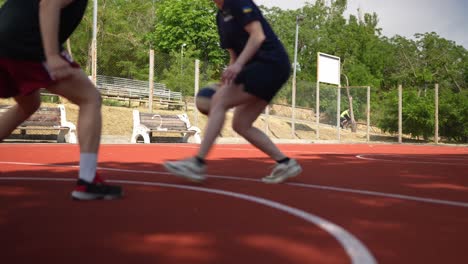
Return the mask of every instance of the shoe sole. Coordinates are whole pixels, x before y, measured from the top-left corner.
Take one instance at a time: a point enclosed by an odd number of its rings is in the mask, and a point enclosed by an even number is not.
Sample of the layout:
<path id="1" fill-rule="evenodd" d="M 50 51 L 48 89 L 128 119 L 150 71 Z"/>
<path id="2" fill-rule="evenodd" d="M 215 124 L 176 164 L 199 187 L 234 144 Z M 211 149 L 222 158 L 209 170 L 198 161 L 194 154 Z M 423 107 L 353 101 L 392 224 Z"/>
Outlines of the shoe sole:
<path id="1" fill-rule="evenodd" d="M 123 195 L 123 193 L 119 194 L 106 195 L 94 194 L 83 192 L 77 191 L 73 191 L 71 194 L 72 199 L 75 200 L 113 200 L 121 198 Z"/>
<path id="2" fill-rule="evenodd" d="M 179 177 L 189 180 L 193 182 L 202 182 L 206 179 L 203 176 L 191 173 L 190 174 L 186 174 L 168 164 L 164 163 L 166 164 L 163 164 L 164 168 L 171 173 Z"/>
<path id="3" fill-rule="evenodd" d="M 262 181 L 265 183 L 272 184 L 276 184 L 281 183 L 285 181 L 290 178 L 296 177 L 298 175 L 302 172 L 302 168 L 300 167 L 301 166 L 297 167 L 287 176 L 280 177 L 276 178 L 273 180 L 262 178 Z"/>

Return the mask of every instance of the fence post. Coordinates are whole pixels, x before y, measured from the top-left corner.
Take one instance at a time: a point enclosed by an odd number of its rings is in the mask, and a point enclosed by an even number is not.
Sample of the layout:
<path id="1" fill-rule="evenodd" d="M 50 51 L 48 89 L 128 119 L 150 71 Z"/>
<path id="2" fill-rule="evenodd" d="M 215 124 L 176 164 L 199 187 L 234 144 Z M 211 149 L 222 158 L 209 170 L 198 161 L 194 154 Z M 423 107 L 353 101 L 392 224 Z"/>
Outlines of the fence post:
<path id="1" fill-rule="evenodd" d="M 341 88 L 339 85 L 337 88 L 337 115 L 336 113 L 337 121 L 337 134 L 338 142 L 342 141 L 341 140 L 340 131 L 341 130 L 340 123 L 341 104 Z"/>
<path id="2" fill-rule="evenodd" d="M 194 103 L 196 103 L 196 96 L 199 90 L 199 82 L 200 68 L 199 66 L 200 62 L 197 58 L 195 61 L 195 85 L 194 90 L 195 88 L 194 99 Z M 199 127 L 198 120 L 198 111 L 195 104 L 194 112 L 195 126 L 198 127 Z"/>
<path id="3" fill-rule="evenodd" d="M 269 117 L 270 109 L 270 105 L 267 105 L 265 111 L 265 133 L 268 137 L 269 133 Z"/>
<path id="4" fill-rule="evenodd" d="M 319 136 L 319 131 L 320 119 L 319 121 L 320 115 L 320 109 L 319 111 L 320 101 L 320 83 L 321 82 L 317 81 L 316 88 L 316 127 L 317 125 L 316 134 L 316 139 L 319 140 L 320 134 Z"/>
<path id="5" fill-rule="evenodd" d="M 97 86 L 97 44 L 96 40 L 93 40 L 92 43 L 92 55 L 91 53 L 92 59 L 92 75 L 91 73 L 93 83 Z"/>
<path id="6" fill-rule="evenodd" d="M 435 137 L 434 141 L 436 145 L 437 144 L 439 143 L 439 84 L 435 84 Z"/>
<path id="7" fill-rule="evenodd" d="M 398 88 L 398 143 L 402 143 L 402 85 L 399 85 Z"/>
<path id="8" fill-rule="evenodd" d="M 265 123 L 264 132 L 268 137 L 269 133 L 269 117 L 270 109 L 270 105 L 268 104 L 265 109 L 265 117 L 264 119 Z"/>
<path id="9" fill-rule="evenodd" d="M 292 83 L 292 127 L 291 125 L 292 130 L 291 130 L 293 140 L 295 137 L 295 131 L 296 121 L 295 117 L 296 99 L 296 89 L 297 81 L 296 83 L 297 71 L 297 61 L 298 45 L 299 27 L 299 23 L 300 19 L 298 15 L 296 18 L 296 30 L 295 39 L 294 60 L 293 76 Z"/>
<path id="10" fill-rule="evenodd" d="M 150 49 L 149 56 L 150 68 L 149 69 L 149 99 L 148 105 L 150 113 L 152 113 L 153 109 L 153 103 L 154 85 L 154 50 L 152 49 Z"/>
<path id="11" fill-rule="evenodd" d="M 370 113 L 371 109 L 370 104 L 370 86 L 368 86 L 367 89 L 367 142 L 371 141 L 370 140 Z"/>

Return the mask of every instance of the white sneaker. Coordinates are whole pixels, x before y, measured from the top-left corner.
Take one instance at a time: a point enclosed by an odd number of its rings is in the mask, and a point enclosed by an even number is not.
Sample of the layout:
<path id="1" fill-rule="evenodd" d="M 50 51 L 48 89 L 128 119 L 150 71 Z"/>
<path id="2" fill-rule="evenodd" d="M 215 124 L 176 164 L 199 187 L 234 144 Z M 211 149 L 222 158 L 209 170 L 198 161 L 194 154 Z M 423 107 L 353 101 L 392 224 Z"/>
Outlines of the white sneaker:
<path id="1" fill-rule="evenodd" d="M 191 158 L 178 161 L 165 162 L 163 165 L 167 170 L 175 175 L 182 177 L 195 182 L 200 182 L 206 179 L 204 175 L 206 170 L 205 165 L 200 165 L 195 158 Z"/>
<path id="2" fill-rule="evenodd" d="M 282 163 L 276 164 L 271 174 L 270 175 L 263 178 L 262 179 L 263 182 L 273 184 L 280 183 L 284 181 L 289 178 L 294 177 L 298 175 L 302 172 L 302 168 L 297 162 L 295 159 L 291 159 L 286 163 Z"/>

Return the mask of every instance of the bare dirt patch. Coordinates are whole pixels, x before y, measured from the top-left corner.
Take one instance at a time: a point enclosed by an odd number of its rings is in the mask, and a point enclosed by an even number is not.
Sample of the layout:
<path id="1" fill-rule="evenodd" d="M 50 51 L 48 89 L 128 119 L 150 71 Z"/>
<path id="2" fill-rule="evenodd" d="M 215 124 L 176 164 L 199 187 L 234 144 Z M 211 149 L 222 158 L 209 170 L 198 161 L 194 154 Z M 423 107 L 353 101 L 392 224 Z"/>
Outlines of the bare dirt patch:
<path id="1" fill-rule="evenodd" d="M 289 119 L 292 115 L 292 108 L 282 105 L 271 105 L 269 115 L 263 115 L 253 124 L 258 128 L 266 132 L 271 138 L 278 139 L 289 139 L 316 140 L 317 128 L 315 121 L 315 113 L 309 109 L 296 109 L 295 113 L 296 119 L 294 135 L 292 132 L 292 123 Z M 131 137 L 133 126 L 133 109 L 137 109 L 143 112 L 149 112 L 148 108 L 144 106 L 134 105 L 130 107 L 111 106 L 103 105 L 102 109 L 103 123 L 102 135 L 110 136 Z M 202 135 L 207 121 L 207 117 L 199 113 L 196 116 L 196 111 L 192 103 L 188 103 L 186 109 L 176 110 L 168 110 L 167 107 L 156 107 L 152 112 L 163 114 L 172 114 L 187 113 L 192 124 L 202 129 Z M 359 125 L 356 133 L 353 133 L 349 130 L 341 130 L 340 135 L 341 140 L 345 142 L 366 142 L 367 138 L 367 126 Z M 321 124 L 319 130 L 320 140 L 338 140 L 337 130 L 335 126 Z M 370 131 L 370 140 L 374 142 L 394 142 L 398 139 L 395 136 L 383 133 L 373 126 Z M 78 112 L 79 108 L 63 99 L 60 100 L 66 107 L 67 120 L 78 126 Z M 221 133 L 221 137 L 229 138 L 236 137 L 240 137 L 231 129 L 232 116 L 232 112 L 228 112 L 225 125 Z M 0 104 L 14 104 L 13 99 L 0 99 Z M 43 103 L 44 106 L 54 105 L 57 103 Z M 19 133 L 18 130 L 13 133 Z"/>

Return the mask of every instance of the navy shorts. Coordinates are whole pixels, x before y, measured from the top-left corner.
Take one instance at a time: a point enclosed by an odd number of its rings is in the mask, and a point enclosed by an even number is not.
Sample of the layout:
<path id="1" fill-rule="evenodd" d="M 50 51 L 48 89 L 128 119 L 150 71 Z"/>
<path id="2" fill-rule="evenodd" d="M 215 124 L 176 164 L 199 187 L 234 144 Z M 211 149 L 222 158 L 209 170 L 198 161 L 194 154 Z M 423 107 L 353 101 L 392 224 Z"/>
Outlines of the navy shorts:
<path id="1" fill-rule="evenodd" d="M 289 62 L 281 63 L 274 63 L 268 62 L 254 61 L 244 66 L 243 70 L 237 75 L 235 82 L 237 84 L 243 84 L 246 92 L 269 102 L 274 98 L 277 93 L 288 80 L 291 74 L 291 66 Z"/>

